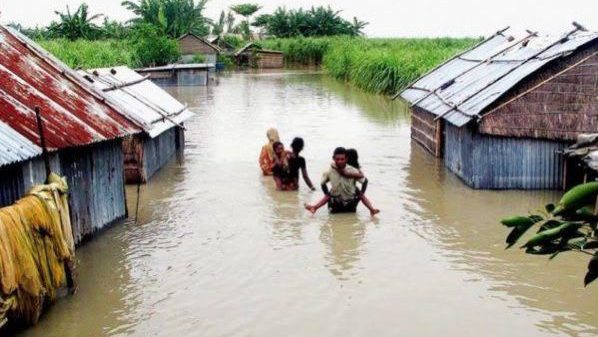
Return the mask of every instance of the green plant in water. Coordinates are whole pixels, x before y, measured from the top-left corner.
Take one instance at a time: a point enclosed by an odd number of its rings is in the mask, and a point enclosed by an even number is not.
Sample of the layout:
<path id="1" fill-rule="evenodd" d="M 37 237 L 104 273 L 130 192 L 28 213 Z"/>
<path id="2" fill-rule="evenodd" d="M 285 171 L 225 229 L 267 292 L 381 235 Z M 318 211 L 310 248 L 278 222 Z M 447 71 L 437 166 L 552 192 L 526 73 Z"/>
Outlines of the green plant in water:
<path id="1" fill-rule="evenodd" d="M 201 54 L 195 54 L 192 59 L 193 63 L 205 63 L 206 59 L 205 55 Z"/>
<path id="2" fill-rule="evenodd" d="M 577 186 L 565 193 L 557 205 L 551 204 L 546 205 L 545 209 L 528 216 L 514 216 L 501 220 L 502 224 L 512 230 L 506 238 L 507 248 L 512 247 L 528 231 L 532 228 L 538 228 L 537 232 L 521 246 L 528 254 L 543 255 L 550 255 L 550 260 L 562 252 L 573 251 L 592 256 L 584 280 L 586 286 L 598 277 L 598 212 L 596 200 L 598 195 L 598 182 L 591 182 Z"/>

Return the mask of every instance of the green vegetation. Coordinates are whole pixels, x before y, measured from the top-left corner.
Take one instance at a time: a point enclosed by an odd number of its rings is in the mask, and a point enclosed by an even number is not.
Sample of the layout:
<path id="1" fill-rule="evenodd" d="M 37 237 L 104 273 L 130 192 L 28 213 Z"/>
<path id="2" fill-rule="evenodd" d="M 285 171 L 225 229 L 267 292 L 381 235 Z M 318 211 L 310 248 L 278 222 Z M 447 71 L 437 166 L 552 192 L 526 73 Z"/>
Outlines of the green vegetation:
<path id="1" fill-rule="evenodd" d="M 360 21 L 356 18 L 351 22 L 344 19 L 339 15 L 342 11 L 336 11 L 328 7 L 319 6 L 321 7 L 313 7 L 309 10 L 305 10 L 301 8 L 294 10 L 288 10 L 280 6 L 273 14 L 263 14 L 257 17 L 253 25 L 264 29 L 268 35 L 278 38 L 334 36 L 338 35 L 357 36 L 362 35 L 362 30 L 369 23 Z"/>
<path id="2" fill-rule="evenodd" d="M 457 39 L 447 38 L 425 39 L 374 39 L 343 37 L 326 37 L 318 38 L 271 39 L 259 42 L 263 48 L 282 50 L 285 54 L 286 61 L 290 63 L 311 64 L 322 64 L 326 72 L 333 77 L 353 84 L 367 91 L 380 94 L 393 94 L 435 66 L 459 52 L 468 48 L 480 40 L 476 39 Z"/>
<path id="3" fill-rule="evenodd" d="M 502 225 L 512 229 L 506 240 L 507 248 L 512 247 L 532 227 L 538 228 L 537 232 L 520 248 L 526 248 L 526 253 L 537 255 L 550 255 L 551 260 L 562 252 L 573 251 L 586 254 L 592 256 L 590 260 L 583 285 L 587 285 L 595 280 L 598 276 L 598 215 L 596 207 L 596 199 L 598 195 L 598 182 L 590 182 L 575 187 L 563 195 L 558 205 L 550 204 L 546 205 L 544 210 L 538 211 L 528 216 L 515 216 L 501 220 Z"/>
<path id="4" fill-rule="evenodd" d="M 88 11 L 88 5 L 83 2 L 74 13 L 71 13 L 69 6 L 67 5 L 65 13 L 57 11 L 54 13 L 59 16 L 60 20 L 52 22 L 48 28 L 50 35 L 60 37 L 66 38 L 70 40 L 83 39 L 97 39 L 101 34 L 100 28 L 92 22 L 103 15 L 101 14 L 90 15 Z"/>
<path id="5" fill-rule="evenodd" d="M 147 25 L 140 25 L 132 34 L 131 38 L 122 40 L 110 39 L 90 41 L 81 39 L 73 41 L 66 39 L 39 40 L 40 45 L 72 68 L 94 68 L 126 65 L 132 68 L 147 66 L 162 65 L 176 61 L 180 55 L 177 42 L 159 34 L 154 27 Z"/>
<path id="6" fill-rule="evenodd" d="M 256 4 L 248 3 L 244 3 L 242 4 L 234 5 L 229 8 L 237 14 L 243 17 L 245 20 L 240 23 L 236 30 L 242 34 L 246 40 L 251 40 L 250 17 L 263 7 Z"/>
<path id="7" fill-rule="evenodd" d="M 82 40 L 70 41 L 66 39 L 54 39 L 50 40 L 42 40 L 38 41 L 41 45 L 44 48 L 71 67 L 74 68 L 85 68 L 83 69 L 114 66 L 119 65 L 126 65 L 133 68 L 142 66 L 142 64 L 137 60 L 133 46 L 128 40 L 116 40 L 112 39 L 92 41 Z"/>
<path id="8" fill-rule="evenodd" d="M 133 25 L 144 24 L 148 24 L 153 25 L 172 38 L 177 38 L 186 33 L 191 32 L 200 36 L 207 35 L 209 32 L 211 20 L 203 16 L 203 13 L 207 0 L 199 0 L 196 4 L 195 0 L 144 0 L 130 1 L 128 0 L 121 3 L 127 9 L 133 12 L 137 16 L 131 21 Z"/>

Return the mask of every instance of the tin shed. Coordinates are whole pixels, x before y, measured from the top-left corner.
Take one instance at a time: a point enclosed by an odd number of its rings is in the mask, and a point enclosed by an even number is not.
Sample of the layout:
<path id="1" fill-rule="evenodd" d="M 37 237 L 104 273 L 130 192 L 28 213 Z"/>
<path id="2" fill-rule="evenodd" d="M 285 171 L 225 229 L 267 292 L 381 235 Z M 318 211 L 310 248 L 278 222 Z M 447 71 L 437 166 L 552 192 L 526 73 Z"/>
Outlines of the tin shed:
<path id="1" fill-rule="evenodd" d="M 577 24 L 574 30 L 559 36 L 541 36 L 531 31 L 518 39 L 505 34 L 506 30 L 500 31 L 469 50 L 452 58 L 416 81 L 399 94 L 412 105 L 412 138 L 433 154 L 444 159 L 445 165 L 471 187 L 485 189 L 555 189 L 563 187 L 564 165 L 562 150 L 569 145 L 579 133 L 596 132 L 598 125 L 598 33 L 589 33 Z"/>
<path id="2" fill-rule="evenodd" d="M 120 67 L 83 71 L 79 72 L 99 90 L 101 90 L 108 100 L 120 107 L 120 111 L 138 126 L 143 129 L 145 133 L 124 139 L 123 150 L 125 158 L 125 177 L 127 183 L 146 183 L 152 175 L 170 160 L 177 151 L 182 151 L 184 146 L 184 130 L 183 123 L 194 115 L 189 109 L 155 84 L 148 80 L 148 76 L 143 76 L 124 66 Z"/>
<path id="3" fill-rule="evenodd" d="M 142 132 L 137 126 L 121 114 L 98 93 L 90 89 L 83 78 L 50 55 L 33 42 L 20 34 L 0 25 L 0 129 L 0 142 L 3 153 L 0 157 L 0 206 L 9 205 L 22 196 L 31 185 L 43 182 L 46 175 L 44 161 L 40 158 L 41 142 L 34 107 L 40 107 L 46 145 L 50 155 L 50 165 L 52 170 L 66 177 L 70 188 L 70 207 L 74 236 L 78 244 L 84 238 L 126 216 L 123 158 L 121 147 L 121 138 Z"/>

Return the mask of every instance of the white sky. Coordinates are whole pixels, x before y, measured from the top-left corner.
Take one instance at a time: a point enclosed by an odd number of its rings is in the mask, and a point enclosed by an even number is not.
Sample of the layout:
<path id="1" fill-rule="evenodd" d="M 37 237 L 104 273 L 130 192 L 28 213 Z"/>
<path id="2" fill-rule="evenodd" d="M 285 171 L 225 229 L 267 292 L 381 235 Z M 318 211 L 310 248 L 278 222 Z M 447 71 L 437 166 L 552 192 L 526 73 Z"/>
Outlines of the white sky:
<path id="1" fill-rule="evenodd" d="M 519 30 L 527 28 L 549 33 L 560 33 L 570 29 L 570 23 L 574 20 L 581 23 L 591 30 L 598 31 L 598 0 L 502 0 L 498 1 L 470 0 L 332 0 L 325 1 L 313 0 L 209 0 L 206 13 L 208 17 L 217 18 L 221 10 L 226 9 L 232 4 L 247 2 L 261 3 L 264 7 L 261 12 L 270 12 L 280 5 L 289 8 L 329 5 L 334 9 L 343 10 L 342 15 L 349 20 L 355 15 L 361 20 L 371 22 L 364 32 L 369 36 L 377 37 L 414 36 L 476 36 L 487 35 L 508 25 Z M 83 0 L 0 0 L 0 23 L 19 22 L 26 26 L 45 25 L 55 18 L 54 10 L 64 10 L 67 4 L 73 9 L 80 4 Z M 102 13 L 112 18 L 123 21 L 130 18 L 130 13 L 120 6 L 121 0 L 87 0 L 92 13 Z"/>

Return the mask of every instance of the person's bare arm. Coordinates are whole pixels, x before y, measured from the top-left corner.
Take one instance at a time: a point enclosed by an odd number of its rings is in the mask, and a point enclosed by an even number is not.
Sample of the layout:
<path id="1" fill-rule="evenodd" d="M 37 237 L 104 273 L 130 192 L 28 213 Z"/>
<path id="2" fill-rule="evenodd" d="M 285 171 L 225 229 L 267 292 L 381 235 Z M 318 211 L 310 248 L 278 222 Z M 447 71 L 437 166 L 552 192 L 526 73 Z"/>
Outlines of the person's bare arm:
<path id="1" fill-rule="evenodd" d="M 302 167 L 301 169 L 302 173 L 302 176 L 305 182 L 310 189 L 310 190 L 315 191 L 316 189 L 313 185 L 313 184 L 308 175 L 308 173 L 306 167 Z"/>
<path id="2" fill-rule="evenodd" d="M 332 166 L 340 175 L 346 178 L 350 178 L 358 180 L 362 179 L 365 177 L 362 172 L 358 170 L 354 173 L 352 172 L 348 172 L 345 170 L 338 169 L 337 167 L 333 166 Z"/>

